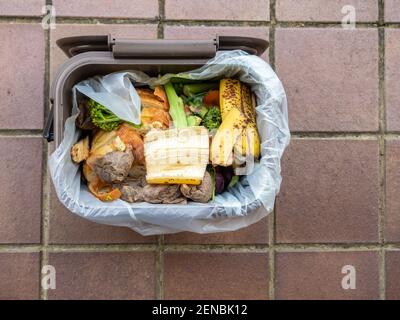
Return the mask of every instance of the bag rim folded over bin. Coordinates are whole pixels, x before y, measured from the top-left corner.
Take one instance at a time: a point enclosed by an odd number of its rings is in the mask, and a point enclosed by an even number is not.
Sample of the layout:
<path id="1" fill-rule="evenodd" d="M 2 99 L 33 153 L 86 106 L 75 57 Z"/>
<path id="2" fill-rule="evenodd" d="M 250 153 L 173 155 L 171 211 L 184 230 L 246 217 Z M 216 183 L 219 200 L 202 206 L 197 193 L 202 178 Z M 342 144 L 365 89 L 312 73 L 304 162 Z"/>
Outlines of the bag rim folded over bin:
<path id="1" fill-rule="evenodd" d="M 130 203 L 120 200 L 109 202 L 102 202 L 92 195 L 81 178 L 80 166 L 72 162 L 70 155 L 71 146 L 79 140 L 80 132 L 75 126 L 76 110 L 76 100 L 72 115 L 66 120 L 63 140 L 49 158 L 49 167 L 52 179 L 58 198 L 64 206 L 74 213 L 91 221 L 114 226 L 125 226 L 143 235 L 154 235 L 189 231 L 197 233 L 211 233 L 233 231 L 255 223 L 273 211 L 275 199 L 281 184 L 281 157 L 290 140 L 288 121 L 287 98 L 281 82 L 268 63 L 258 57 L 239 50 L 216 53 L 216 57 L 210 60 L 203 66 L 195 70 L 174 75 L 168 74 L 158 78 L 152 78 L 139 71 L 118 72 L 104 77 L 98 77 L 98 81 L 107 81 L 106 78 L 121 79 L 120 83 L 126 85 L 126 90 L 132 90 L 127 79 L 151 85 L 164 84 L 172 77 L 180 77 L 189 79 L 204 80 L 226 77 L 236 78 L 250 86 L 257 99 L 257 125 L 261 142 L 261 161 L 255 164 L 253 172 L 247 176 L 242 177 L 238 183 L 223 193 L 215 196 L 215 201 L 205 204 L 190 202 L 186 205 Z M 74 98 L 76 95 L 76 87 L 74 87 Z"/>

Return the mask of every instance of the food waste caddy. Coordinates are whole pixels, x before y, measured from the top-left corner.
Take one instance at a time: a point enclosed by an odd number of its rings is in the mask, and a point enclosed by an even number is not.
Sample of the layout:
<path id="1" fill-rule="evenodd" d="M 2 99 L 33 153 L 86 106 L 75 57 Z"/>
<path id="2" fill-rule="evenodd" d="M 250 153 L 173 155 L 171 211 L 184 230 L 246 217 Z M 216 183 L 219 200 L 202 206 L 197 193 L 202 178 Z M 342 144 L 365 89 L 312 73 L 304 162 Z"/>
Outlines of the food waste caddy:
<path id="1" fill-rule="evenodd" d="M 105 75 L 116 72 L 130 70 L 136 70 L 141 71 L 151 77 L 172 73 L 175 74 L 193 70 L 203 66 L 219 52 L 241 50 L 251 55 L 261 56 L 268 47 L 268 42 L 258 38 L 227 36 L 219 36 L 209 40 L 168 40 L 164 39 L 148 40 L 118 39 L 108 35 L 102 36 L 81 36 L 58 39 L 57 44 L 69 58 L 59 69 L 53 81 L 50 91 L 50 101 L 51 107 L 43 135 L 49 142 L 54 141 L 55 149 L 62 143 L 66 119 L 71 116 L 73 101 L 72 87 L 81 81 L 97 75 Z M 145 235 L 171 233 L 179 231 L 190 231 L 202 233 L 206 233 L 236 230 L 256 222 L 268 213 L 254 213 L 268 210 L 262 206 L 260 200 L 247 205 L 245 209 L 248 213 L 241 217 L 233 217 L 222 214 L 214 216 L 216 224 L 212 221 L 204 221 L 201 228 L 194 223 L 187 223 L 187 228 L 180 228 L 174 229 L 173 225 L 157 227 L 149 221 L 141 221 L 141 226 L 137 228 L 133 227 L 126 221 L 127 217 L 113 220 L 89 217 L 74 210 L 70 210 L 90 220 L 112 225 L 127 226 Z M 232 223 L 223 219 L 237 219 L 235 227 L 231 227 Z M 283 128 L 285 139 L 289 139 L 288 128 Z M 190 203 L 183 208 L 190 209 L 199 205 Z M 148 204 L 146 209 L 151 210 L 156 205 Z M 284 99 L 283 113 L 285 113 L 286 103 L 286 95 Z M 281 145 L 286 145 L 289 141 L 279 141 Z M 135 203 L 132 208 L 135 212 Z"/>

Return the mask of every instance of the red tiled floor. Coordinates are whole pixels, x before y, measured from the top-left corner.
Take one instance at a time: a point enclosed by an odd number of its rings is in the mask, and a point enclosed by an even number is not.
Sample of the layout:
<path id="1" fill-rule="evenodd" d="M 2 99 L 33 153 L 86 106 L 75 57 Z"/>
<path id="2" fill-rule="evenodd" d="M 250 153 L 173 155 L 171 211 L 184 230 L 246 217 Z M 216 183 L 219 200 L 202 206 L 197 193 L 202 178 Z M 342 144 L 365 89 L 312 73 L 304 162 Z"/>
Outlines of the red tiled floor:
<path id="1" fill-rule="evenodd" d="M 44 41 L 44 33 L 40 24 L 10 24 L 0 23 L 0 37 L 2 40 L 2 48 L 0 51 L 0 80 L 0 129 L 41 129 L 43 125 L 43 112 L 44 102 L 43 98 L 44 88 L 44 60 L 45 56 Z"/>
<path id="2" fill-rule="evenodd" d="M 400 22 L 400 6 L 398 0 L 386 0 L 384 1 L 385 7 L 385 21 L 388 22 Z"/>
<path id="3" fill-rule="evenodd" d="M 340 28 L 319 29 L 315 28 L 277 28 L 275 38 L 275 57 L 277 73 L 284 85 L 288 96 L 289 114 L 289 122 L 291 131 L 377 131 L 378 125 L 378 30 L 370 29 L 344 30 Z"/>
<path id="4" fill-rule="evenodd" d="M 298 140 L 292 141 L 284 157 L 283 164 L 283 181 L 280 194 L 278 196 L 276 208 L 276 225 L 277 241 L 281 243 L 315 243 L 378 242 L 378 141 L 327 140 Z"/>
<path id="5" fill-rule="evenodd" d="M 80 17 L 96 17 L 119 18 L 155 18 L 158 14 L 158 0 L 148 0 L 144 1 L 138 0 L 87 0 L 83 1 L 75 0 L 54 0 L 52 1 L 54 8 L 55 6 L 57 16 Z"/>
<path id="6" fill-rule="evenodd" d="M 396 23 L 400 22 L 400 0 L 252 0 L 205 0 L 201 2 L 190 0 L 87 0 L 83 1 L 71 0 L 0 0 L 0 36 L 3 42 L 0 48 L 0 179 L 3 183 L 0 195 L 0 299 L 38 299 L 40 294 L 40 253 L 12 253 L 7 251 L 40 250 L 41 237 L 50 241 L 43 258 L 56 267 L 56 290 L 48 290 L 48 299 L 150 299 L 161 296 L 170 299 L 268 299 L 270 289 L 278 299 L 380 299 L 379 279 L 385 279 L 387 299 L 400 299 L 400 250 L 385 248 L 385 273 L 379 278 L 380 254 L 378 225 L 380 191 L 385 190 L 384 240 L 394 249 L 400 244 L 399 191 L 400 140 L 395 135 L 400 129 L 400 45 L 400 31 Z M 46 195 L 42 210 L 42 143 L 39 132 L 42 128 L 46 93 L 57 70 L 67 58 L 56 45 L 56 40 L 65 36 L 110 34 L 118 38 L 155 39 L 162 35 L 168 39 L 212 39 L 218 34 L 257 37 L 269 40 L 271 25 L 274 30 L 272 48 L 262 56 L 267 60 L 271 56 L 288 95 L 290 128 L 296 134 L 282 162 L 282 185 L 272 226 L 265 220 L 236 232 L 205 235 L 182 233 L 162 237 L 164 255 L 159 256 L 142 244 L 157 245 L 156 237 L 143 237 L 128 229 L 95 224 L 72 214 L 59 203 L 53 191 Z M 384 96 L 387 129 L 385 162 L 386 176 L 380 178 L 378 136 L 379 95 Z M 385 35 L 384 88 L 379 87 L 379 69 L 378 4 L 385 4 Z M 47 32 L 40 25 L 44 2 L 54 4 L 57 27 Z M 354 31 L 344 30 L 339 23 L 348 14 L 342 10 L 345 5 L 355 6 L 357 22 L 362 23 Z M 343 290 L 343 266 L 354 266 L 356 273 L 356 290 Z M 269 252 L 259 252 L 268 245 L 269 238 L 274 238 L 276 252 L 274 263 L 274 288 L 270 287 Z M 50 213 L 41 233 L 42 211 Z M 358 244 L 369 244 L 370 250 L 360 251 Z M 308 252 L 302 244 L 320 248 Z M 270 17 L 277 17 L 278 25 L 270 22 Z M 347 248 L 341 251 L 333 243 Z"/>
<path id="7" fill-rule="evenodd" d="M 386 99 L 387 129 L 391 131 L 400 131 L 400 75 L 399 71 L 400 67 L 400 30 L 396 29 L 385 29 L 385 41 L 386 45 L 385 54 L 385 85 Z"/>
<path id="8" fill-rule="evenodd" d="M 148 252 L 117 252 L 113 253 L 107 252 L 88 252 L 86 253 L 51 253 L 49 257 L 49 263 L 55 267 L 56 271 L 56 289 L 48 292 L 49 299 L 155 299 L 155 262 L 154 253 Z"/>
<path id="9" fill-rule="evenodd" d="M 42 8 L 46 2 L 45 0 L 11 0 L 13 1 L 5 0 L 0 0 L 0 15 L 5 16 L 38 16 L 42 15 Z"/>
<path id="10" fill-rule="evenodd" d="M 185 19 L 194 20 L 192 19 L 203 20 L 260 20 L 264 21 L 269 20 L 269 0 L 252 0 L 251 5 L 245 0 L 221 0 L 217 1 L 209 0 L 203 0 L 200 6 L 197 1 L 177 0 L 165 0 L 165 10 L 166 18 L 177 20 Z"/>
<path id="11" fill-rule="evenodd" d="M 379 299 L 378 252 L 291 252 L 289 253 L 277 253 L 275 263 L 276 272 L 275 281 L 275 299 L 309 299 L 313 300 L 318 299 Z M 346 285 L 353 285 L 348 278 L 355 272 L 355 289 Z M 342 285 L 344 276 L 344 284 L 345 290 Z"/>
<path id="12" fill-rule="evenodd" d="M 0 214 L 0 243 L 40 243 L 41 210 L 41 198 L 42 192 L 41 188 L 42 166 L 42 140 L 38 138 L 4 137 L 0 137 L 0 162 L 1 182 L 0 201 L 1 205 Z"/>
<path id="13" fill-rule="evenodd" d="M 378 21 L 378 0 L 328 0 L 330 1 L 322 0 L 277 0 L 276 3 L 277 19 L 281 21 L 321 21 L 326 22 L 337 21 L 341 21 L 348 13 L 346 6 L 351 6 L 355 8 L 356 20 L 358 22 L 373 21 Z"/>
<path id="14" fill-rule="evenodd" d="M 388 242 L 400 242 L 400 201 L 399 197 L 400 191 L 400 140 L 390 140 L 386 142 L 386 151 L 387 155 L 386 160 L 386 205 L 385 228 L 385 240 Z"/>
<path id="15" fill-rule="evenodd" d="M 385 253 L 386 285 L 386 299 L 393 300 L 400 300 L 400 250 L 394 251 L 388 251 Z"/>
<path id="16" fill-rule="evenodd" d="M 0 300 L 8 299 L 13 300 L 39 299 L 40 284 L 39 281 L 39 253 L 0 253 Z"/>
<path id="17" fill-rule="evenodd" d="M 192 233 L 185 232 L 176 234 L 169 235 L 165 235 L 165 242 L 168 244 L 268 244 L 268 218 L 263 218 L 261 221 L 255 224 L 237 231 L 203 235 Z"/>
<path id="18" fill-rule="evenodd" d="M 164 263 L 164 295 L 166 299 L 215 299 L 219 300 L 228 299 L 268 299 L 268 255 L 263 253 L 187 253 L 169 252 L 165 254 Z"/>

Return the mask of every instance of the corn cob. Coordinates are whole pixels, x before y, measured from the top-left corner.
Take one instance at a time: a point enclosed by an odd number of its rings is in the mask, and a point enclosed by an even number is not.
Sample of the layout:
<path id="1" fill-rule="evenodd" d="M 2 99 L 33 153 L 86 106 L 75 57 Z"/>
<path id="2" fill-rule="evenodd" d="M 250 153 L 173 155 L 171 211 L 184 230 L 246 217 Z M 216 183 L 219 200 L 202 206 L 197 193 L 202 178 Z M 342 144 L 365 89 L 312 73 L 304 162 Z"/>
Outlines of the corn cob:
<path id="1" fill-rule="evenodd" d="M 209 157 L 209 143 L 208 130 L 204 127 L 190 127 L 186 128 L 178 128 L 167 130 L 152 130 L 145 135 L 144 144 L 146 168 L 147 173 L 146 178 L 147 182 L 151 184 L 188 184 L 197 185 L 201 183 L 205 172 Z"/>

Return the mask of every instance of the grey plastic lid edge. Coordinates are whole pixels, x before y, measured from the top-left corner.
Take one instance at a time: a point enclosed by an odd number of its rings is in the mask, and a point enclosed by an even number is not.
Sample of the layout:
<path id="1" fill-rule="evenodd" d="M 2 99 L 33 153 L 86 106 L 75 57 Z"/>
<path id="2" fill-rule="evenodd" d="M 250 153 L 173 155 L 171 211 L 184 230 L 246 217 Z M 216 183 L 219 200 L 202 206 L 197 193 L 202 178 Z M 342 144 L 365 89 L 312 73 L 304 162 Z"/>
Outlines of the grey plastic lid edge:
<path id="1" fill-rule="evenodd" d="M 57 40 L 56 43 L 57 45 L 69 58 L 76 55 L 84 52 L 93 51 L 110 51 L 109 42 L 110 35 L 88 35 L 86 36 L 81 36 L 65 37 Z"/>
<path id="2" fill-rule="evenodd" d="M 79 36 L 63 38 L 57 40 L 57 44 L 69 58 L 70 57 L 84 52 L 95 51 L 112 51 L 115 58 L 169 58 L 173 59 L 186 58 L 212 58 L 217 51 L 222 51 L 240 49 L 249 53 L 260 56 L 268 48 L 269 42 L 262 39 L 249 37 L 229 36 L 216 36 L 216 38 L 208 40 L 170 40 L 166 39 L 146 40 L 140 40 L 119 38 L 113 38 L 109 35 L 89 36 Z"/>

